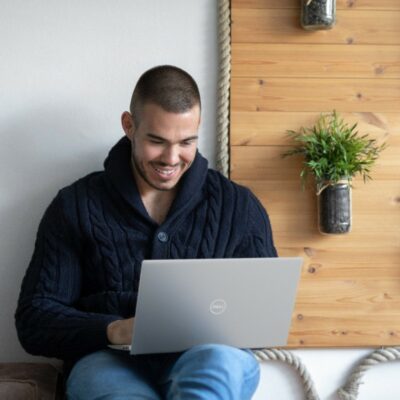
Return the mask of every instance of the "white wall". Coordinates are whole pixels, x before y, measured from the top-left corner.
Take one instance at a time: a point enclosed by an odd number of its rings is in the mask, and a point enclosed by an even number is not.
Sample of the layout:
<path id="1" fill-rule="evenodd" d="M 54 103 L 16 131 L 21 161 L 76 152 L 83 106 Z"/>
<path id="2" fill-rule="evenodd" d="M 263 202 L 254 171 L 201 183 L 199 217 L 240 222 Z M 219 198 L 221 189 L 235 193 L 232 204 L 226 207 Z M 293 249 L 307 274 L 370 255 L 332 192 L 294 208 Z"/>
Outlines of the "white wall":
<path id="1" fill-rule="evenodd" d="M 128 108 L 131 92 L 138 76 L 149 67 L 159 64 L 175 64 L 189 71 L 198 81 L 203 99 L 203 119 L 201 129 L 200 149 L 214 166 L 215 148 L 215 123 L 217 54 L 216 37 L 217 15 L 216 0 L 67 0 L 0 0 L 0 250 L 0 362 L 36 360 L 24 352 L 17 341 L 13 318 L 20 284 L 32 252 L 35 234 L 41 215 L 58 189 L 87 173 L 101 168 L 103 160 L 109 148 L 122 134 L 119 120 L 121 112 Z M 351 367 L 368 352 L 360 350 L 301 350 L 296 353 L 301 355 L 315 380 L 322 399 L 335 400 L 334 392 L 343 382 Z M 302 390 L 296 376 L 287 366 L 271 363 L 263 366 L 261 384 L 255 399 L 303 399 Z M 400 399 L 400 384 L 394 378 L 400 366 L 392 363 L 369 372 L 360 393 L 362 399 Z M 392 393 L 387 389 L 391 384 L 394 388 Z"/>
<path id="2" fill-rule="evenodd" d="M 175 0 L 171 2 L 159 0 L 70 0 L 66 1 L 36 0 L 0 0 L 0 258 L 0 303 L 8 307 L 1 307 L 0 357 L 3 361 L 27 358 L 17 342 L 13 325 L 13 316 L 21 279 L 31 256 L 37 226 L 46 207 L 59 188 L 94 170 L 102 169 L 102 163 L 109 149 L 123 134 L 120 124 L 120 114 L 129 108 L 131 93 L 140 74 L 150 67 L 160 64 L 172 64 L 180 66 L 192 74 L 198 82 L 204 102 L 200 139 L 200 149 L 209 159 L 214 160 L 215 105 L 217 54 L 216 36 L 217 18 L 214 0 Z"/>

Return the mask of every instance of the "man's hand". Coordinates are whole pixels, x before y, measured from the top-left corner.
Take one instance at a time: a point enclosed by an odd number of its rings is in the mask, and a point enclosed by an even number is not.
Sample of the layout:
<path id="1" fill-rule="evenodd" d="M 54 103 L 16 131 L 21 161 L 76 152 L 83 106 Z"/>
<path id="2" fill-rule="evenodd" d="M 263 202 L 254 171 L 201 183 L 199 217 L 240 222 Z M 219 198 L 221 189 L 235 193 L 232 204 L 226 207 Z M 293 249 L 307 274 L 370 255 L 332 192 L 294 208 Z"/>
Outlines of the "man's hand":
<path id="1" fill-rule="evenodd" d="M 107 327 L 107 338 L 111 344 L 131 344 L 132 340 L 134 320 L 134 318 L 128 318 L 130 319 L 117 320 L 110 323 Z"/>

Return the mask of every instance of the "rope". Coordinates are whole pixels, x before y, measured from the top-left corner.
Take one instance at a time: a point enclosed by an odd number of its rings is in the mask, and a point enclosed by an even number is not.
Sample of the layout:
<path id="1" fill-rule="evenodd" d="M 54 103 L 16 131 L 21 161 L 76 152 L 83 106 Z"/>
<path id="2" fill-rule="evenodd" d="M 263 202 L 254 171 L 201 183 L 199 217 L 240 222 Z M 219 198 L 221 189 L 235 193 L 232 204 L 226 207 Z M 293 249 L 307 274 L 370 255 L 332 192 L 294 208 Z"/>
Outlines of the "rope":
<path id="1" fill-rule="evenodd" d="M 388 348 L 384 348 L 375 351 L 364 359 L 353 371 L 345 385 L 340 389 L 338 391 L 339 398 L 342 400 L 356 400 L 358 395 L 358 391 L 360 384 L 362 384 L 361 378 L 368 369 L 377 364 L 390 361 L 400 360 L 400 347 L 390 347 Z"/>
<path id="2" fill-rule="evenodd" d="M 303 382 L 305 388 L 306 400 L 319 400 L 318 394 L 314 386 L 312 379 L 305 366 L 302 362 L 299 357 L 290 352 L 285 350 L 273 349 L 264 349 L 262 350 L 254 350 L 253 352 L 255 356 L 258 361 L 279 361 L 284 362 L 290 365 L 295 368 L 298 372 Z"/>
<path id="3" fill-rule="evenodd" d="M 230 29 L 230 0 L 219 0 L 218 5 L 218 32 L 219 54 L 219 74 L 217 101 L 217 151 L 216 160 L 217 168 L 224 176 L 229 177 L 229 100 L 230 82 L 231 60 Z"/>

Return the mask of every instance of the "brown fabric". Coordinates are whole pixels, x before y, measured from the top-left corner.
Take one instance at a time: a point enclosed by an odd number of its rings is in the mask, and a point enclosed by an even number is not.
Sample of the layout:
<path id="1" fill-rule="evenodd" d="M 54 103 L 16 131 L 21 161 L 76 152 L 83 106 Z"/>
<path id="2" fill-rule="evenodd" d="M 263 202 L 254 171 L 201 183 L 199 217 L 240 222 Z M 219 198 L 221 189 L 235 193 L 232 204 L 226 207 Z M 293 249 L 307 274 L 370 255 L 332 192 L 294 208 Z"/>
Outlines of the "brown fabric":
<path id="1" fill-rule="evenodd" d="M 0 399 L 5 400 L 35 400 L 39 398 L 38 395 L 37 386 L 35 382 L 26 380 L 8 379 L 0 379 Z"/>
<path id="2" fill-rule="evenodd" d="M 0 363 L 0 400 L 55 400 L 59 399 L 57 392 L 57 387 L 60 373 L 56 368 L 49 364 L 29 363 Z"/>

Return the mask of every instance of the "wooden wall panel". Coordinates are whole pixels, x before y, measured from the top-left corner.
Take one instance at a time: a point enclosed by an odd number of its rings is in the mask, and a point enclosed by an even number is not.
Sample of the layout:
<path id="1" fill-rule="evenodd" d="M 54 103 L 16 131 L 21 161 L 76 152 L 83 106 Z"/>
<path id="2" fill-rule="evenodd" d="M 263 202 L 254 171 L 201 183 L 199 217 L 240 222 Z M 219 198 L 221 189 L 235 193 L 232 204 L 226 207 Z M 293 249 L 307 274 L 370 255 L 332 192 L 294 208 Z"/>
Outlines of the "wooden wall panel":
<path id="1" fill-rule="evenodd" d="M 253 146 L 268 145 L 288 145 L 290 142 L 286 134 L 286 130 L 297 130 L 301 126 L 312 126 L 317 116 L 316 112 L 262 112 L 234 111 L 231 116 L 231 134 L 230 138 L 232 146 L 249 145 Z M 380 141 L 387 141 L 390 146 L 396 146 L 400 147 L 400 113 L 387 113 L 357 112 L 351 113 L 344 111 L 340 115 L 351 125 L 358 122 L 357 131 L 364 133 L 368 133 L 372 137 Z M 347 109 L 341 106 L 338 111 Z"/>
<path id="2" fill-rule="evenodd" d="M 231 98 L 231 109 L 235 111 L 317 111 L 321 112 L 334 109 L 339 110 L 345 105 L 346 111 L 373 112 L 395 112 L 399 110 L 400 100 L 400 80 L 392 79 L 381 80 L 377 79 L 337 79 L 305 78 L 301 79 L 288 77 L 284 79 L 270 78 L 262 76 L 253 78 L 237 78 L 232 81 L 232 92 L 237 94 Z"/>
<path id="3" fill-rule="evenodd" d="M 289 147 L 285 146 L 232 146 L 231 151 L 231 173 L 236 179 L 257 180 L 261 180 L 265 181 L 276 180 L 280 181 L 289 180 L 299 181 L 299 173 L 302 166 L 302 162 L 298 157 L 282 158 L 281 155 Z M 373 179 L 369 184 L 371 187 L 376 181 L 391 180 L 398 180 L 400 189 L 400 148 L 396 146 L 389 146 L 375 164 L 372 173 Z M 399 226 L 399 235 L 400 233 L 400 224 Z"/>
<path id="4" fill-rule="evenodd" d="M 329 31 L 309 32 L 302 30 L 299 21 L 299 9 L 232 9 L 232 42 L 237 43 L 309 43 L 332 44 L 376 44 L 393 45 L 400 44 L 400 11 L 356 10 L 342 10 L 342 13 L 338 12 L 337 23 L 335 29 Z"/>
<path id="5" fill-rule="evenodd" d="M 337 5 L 337 9 L 350 9 L 373 10 L 400 10 L 400 2 L 397 0 L 336 0 Z M 283 9 L 288 8 L 298 10 L 299 4 L 301 0 L 296 1 L 290 0 L 234 0 L 234 5 L 235 9 L 240 8 L 250 9 L 254 8 L 257 9 L 264 8 L 268 9 L 277 8 Z"/>
<path id="6" fill-rule="evenodd" d="M 283 256 L 303 256 L 305 261 L 288 347 L 319 347 L 400 345 L 400 23 L 400 0 L 337 0 L 337 25 L 330 31 L 308 32 L 301 29 L 299 23 L 299 0 L 232 0 L 232 61 L 230 147 L 231 153 L 231 178 L 248 187 L 259 197 L 269 213 L 279 254 Z M 302 192 L 299 174 L 303 160 L 294 158 L 283 159 L 281 155 L 291 143 L 285 131 L 313 125 L 321 112 L 328 112 L 335 108 L 350 123 L 357 122 L 360 133 L 368 133 L 380 142 L 386 141 L 388 145 L 372 172 L 373 180 L 365 185 L 359 177 L 354 180 L 353 199 L 353 226 L 351 234 L 332 236 L 320 235 L 317 229 L 317 201 L 311 181 Z"/>
<path id="7" fill-rule="evenodd" d="M 382 78 L 400 78 L 400 64 L 398 56 L 399 48 L 395 45 L 346 46 L 333 44 L 309 44 L 301 46 L 293 44 L 234 43 L 232 47 L 232 77 L 266 76 L 270 78 L 281 77 L 346 78 Z"/>

